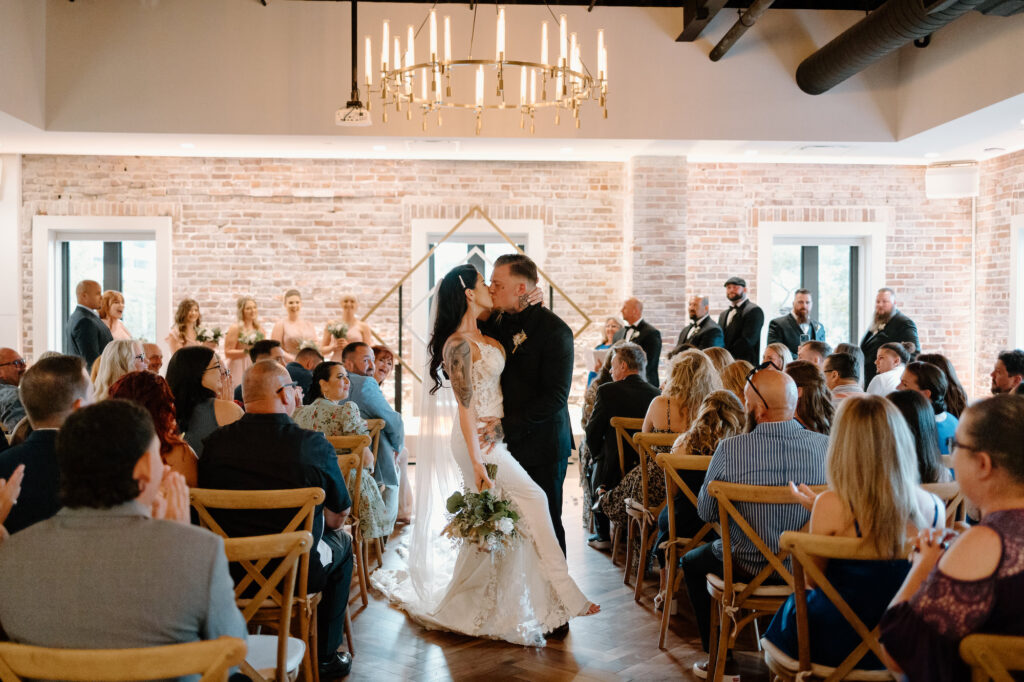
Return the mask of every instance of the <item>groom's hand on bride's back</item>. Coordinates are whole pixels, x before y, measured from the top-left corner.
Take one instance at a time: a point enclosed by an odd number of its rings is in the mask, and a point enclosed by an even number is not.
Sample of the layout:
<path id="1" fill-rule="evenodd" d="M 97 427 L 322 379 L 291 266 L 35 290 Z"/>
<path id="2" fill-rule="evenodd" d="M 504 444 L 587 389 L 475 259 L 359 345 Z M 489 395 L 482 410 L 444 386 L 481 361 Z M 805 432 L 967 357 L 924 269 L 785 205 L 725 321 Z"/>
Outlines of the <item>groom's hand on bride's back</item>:
<path id="1" fill-rule="evenodd" d="M 543 289 L 537 285 L 534 289 L 526 294 L 527 300 L 527 305 L 531 306 L 534 305 L 544 305 L 544 298 Z"/>
<path id="2" fill-rule="evenodd" d="M 479 420 L 484 424 L 478 428 L 481 450 L 489 454 L 498 442 L 504 439 L 504 435 L 500 418 L 492 417 L 484 417 Z"/>

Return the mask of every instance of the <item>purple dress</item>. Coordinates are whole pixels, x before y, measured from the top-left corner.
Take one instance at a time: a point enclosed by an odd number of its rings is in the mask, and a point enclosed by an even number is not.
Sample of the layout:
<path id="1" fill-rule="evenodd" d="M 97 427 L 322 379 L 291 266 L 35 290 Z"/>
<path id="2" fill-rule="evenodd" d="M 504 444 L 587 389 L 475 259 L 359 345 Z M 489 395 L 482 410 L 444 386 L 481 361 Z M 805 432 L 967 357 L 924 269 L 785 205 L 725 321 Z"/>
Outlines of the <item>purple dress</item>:
<path id="1" fill-rule="evenodd" d="M 881 640 L 890 656 L 897 662 L 911 681 L 970 680 L 970 671 L 958 655 L 959 641 L 968 634 L 979 633 L 1024 636 L 1024 509 L 1011 509 L 986 515 L 981 524 L 994 530 L 1001 537 L 1002 555 L 994 575 L 975 581 L 956 580 L 945 575 L 936 567 L 911 599 L 888 609 L 881 622 Z"/>

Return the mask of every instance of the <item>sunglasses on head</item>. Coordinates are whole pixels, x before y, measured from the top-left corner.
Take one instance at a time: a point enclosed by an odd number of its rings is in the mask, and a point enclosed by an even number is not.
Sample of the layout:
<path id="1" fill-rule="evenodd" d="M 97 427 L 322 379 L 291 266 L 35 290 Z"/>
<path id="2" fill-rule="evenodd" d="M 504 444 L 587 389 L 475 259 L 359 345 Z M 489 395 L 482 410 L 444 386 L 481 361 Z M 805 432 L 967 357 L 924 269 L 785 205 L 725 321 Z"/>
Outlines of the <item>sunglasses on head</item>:
<path id="1" fill-rule="evenodd" d="M 768 368 L 774 368 L 774 364 L 770 361 L 764 361 L 752 369 L 746 376 L 746 383 L 749 384 L 752 389 L 762 402 L 766 409 L 771 409 L 763 396 L 753 382 L 753 378 L 757 372 L 761 371 Z"/>

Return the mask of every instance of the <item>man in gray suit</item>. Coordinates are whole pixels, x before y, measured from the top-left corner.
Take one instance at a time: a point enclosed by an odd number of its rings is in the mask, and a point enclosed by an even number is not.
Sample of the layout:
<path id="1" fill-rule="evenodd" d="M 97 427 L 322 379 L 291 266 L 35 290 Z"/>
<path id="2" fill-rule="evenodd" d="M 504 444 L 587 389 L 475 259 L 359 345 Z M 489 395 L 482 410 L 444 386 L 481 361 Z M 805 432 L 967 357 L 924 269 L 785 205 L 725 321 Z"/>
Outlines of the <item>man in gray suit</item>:
<path id="1" fill-rule="evenodd" d="M 236 605 L 222 538 L 208 531 L 189 525 L 189 492 L 182 476 L 166 469 L 160 458 L 160 447 L 150 415 L 143 408 L 124 400 L 107 400 L 71 413 L 58 434 L 56 446 L 64 508 L 53 517 L 17 533 L 0 545 L 0 625 L 13 642 L 56 648 L 138 648 L 213 639 L 225 635 L 246 639 L 246 624 Z"/>
<path id="2" fill-rule="evenodd" d="M 112 335 L 108 327 L 99 317 L 96 311 L 101 307 L 102 291 L 99 283 L 91 280 L 82 280 L 76 287 L 77 306 L 69 318 L 66 327 L 66 343 L 67 353 L 81 357 L 85 360 L 87 371 L 112 339 Z"/>

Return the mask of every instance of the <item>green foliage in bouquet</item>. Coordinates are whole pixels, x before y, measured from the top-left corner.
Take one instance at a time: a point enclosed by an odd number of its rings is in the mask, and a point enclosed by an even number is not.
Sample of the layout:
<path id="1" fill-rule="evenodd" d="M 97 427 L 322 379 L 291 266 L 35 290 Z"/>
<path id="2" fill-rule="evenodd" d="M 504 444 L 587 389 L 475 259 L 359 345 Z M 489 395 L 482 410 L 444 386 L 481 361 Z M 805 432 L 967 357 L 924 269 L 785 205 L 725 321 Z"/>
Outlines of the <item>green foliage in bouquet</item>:
<path id="1" fill-rule="evenodd" d="M 453 493 L 446 501 L 446 507 L 450 520 L 441 533 L 458 541 L 473 543 L 482 551 L 493 552 L 502 552 L 510 547 L 518 535 L 516 527 L 519 517 L 509 500 L 496 498 L 490 490 L 475 492 L 466 487 L 464 490 Z M 489 476 L 493 481 L 497 472 L 497 464 L 485 464 Z"/>

